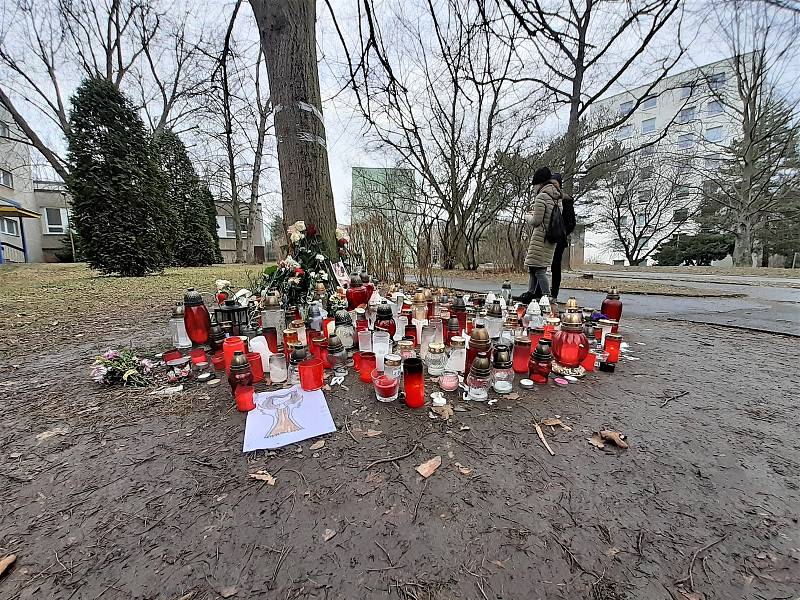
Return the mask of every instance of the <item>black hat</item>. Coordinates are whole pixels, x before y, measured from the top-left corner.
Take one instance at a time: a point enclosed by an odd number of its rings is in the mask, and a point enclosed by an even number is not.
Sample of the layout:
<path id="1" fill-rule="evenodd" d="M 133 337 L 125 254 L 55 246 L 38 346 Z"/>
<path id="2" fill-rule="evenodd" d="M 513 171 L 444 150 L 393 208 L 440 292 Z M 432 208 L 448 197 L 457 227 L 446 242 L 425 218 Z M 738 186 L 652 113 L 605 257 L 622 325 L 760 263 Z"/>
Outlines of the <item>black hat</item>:
<path id="1" fill-rule="evenodd" d="M 561 173 L 555 172 L 557 173 L 553 173 L 552 178 L 553 179 L 559 183 L 560 185 L 563 184 L 563 177 Z"/>
<path id="2" fill-rule="evenodd" d="M 544 184 L 552 178 L 552 173 L 550 167 L 544 166 L 536 170 L 533 176 L 532 184 L 537 185 Z"/>

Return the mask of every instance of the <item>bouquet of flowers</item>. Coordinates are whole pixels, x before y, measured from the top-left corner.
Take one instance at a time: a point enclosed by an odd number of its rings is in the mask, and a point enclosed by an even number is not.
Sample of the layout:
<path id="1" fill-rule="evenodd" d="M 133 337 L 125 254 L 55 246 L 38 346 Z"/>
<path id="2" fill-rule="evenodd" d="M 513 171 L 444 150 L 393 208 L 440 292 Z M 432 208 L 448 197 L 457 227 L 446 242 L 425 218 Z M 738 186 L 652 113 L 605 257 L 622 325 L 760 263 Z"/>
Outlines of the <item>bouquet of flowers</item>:
<path id="1" fill-rule="evenodd" d="M 262 276 L 259 288 L 264 296 L 275 290 L 280 291 L 284 307 L 291 305 L 305 307 L 316 298 L 318 284 L 324 285 L 330 306 L 337 306 L 346 302 L 337 292 L 337 282 L 330 260 L 323 254 L 323 242 L 315 225 L 298 221 L 287 228 L 287 238 L 289 245 L 287 257 L 278 263 L 277 268 L 268 268 Z M 347 235 L 343 230 L 337 228 L 336 233 L 340 256 L 346 255 Z"/>
<path id="2" fill-rule="evenodd" d="M 145 358 L 140 358 L 130 349 L 115 350 L 109 349 L 100 356 L 97 356 L 92 366 L 91 377 L 96 383 L 113 384 L 119 384 L 141 387 L 148 386 L 151 382 L 150 374 L 157 363 Z"/>

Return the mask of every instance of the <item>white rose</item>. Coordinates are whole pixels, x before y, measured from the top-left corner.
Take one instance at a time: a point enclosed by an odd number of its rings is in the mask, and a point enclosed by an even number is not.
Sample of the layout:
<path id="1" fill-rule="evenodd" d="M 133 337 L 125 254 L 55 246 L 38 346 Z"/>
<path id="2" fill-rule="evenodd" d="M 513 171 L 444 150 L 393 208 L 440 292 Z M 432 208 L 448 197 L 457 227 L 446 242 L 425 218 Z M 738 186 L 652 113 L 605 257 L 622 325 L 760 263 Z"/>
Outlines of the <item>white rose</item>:
<path id="1" fill-rule="evenodd" d="M 321 262 L 325 260 L 325 259 L 324 255 L 320 254 L 316 254 L 315 259 L 316 257 L 316 260 Z"/>
<path id="2" fill-rule="evenodd" d="M 300 232 L 304 232 L 306 230 L 306 226 L 304 222 L 305 221 L 298 221 L 291 226 Z"/>
<path id="3" fill-rule="evenodd" d="M 290 234 L 290 242 L 295 243 L 299 241 L 304 237 L 302 233 L 296 232 L 294 232 Z"/>
<path id="4" fill-rule="evenodd" d="M 320 276 L 320 279 L 323 281 L 328 281 L 329 278 L 327 274 L 326 273 L 322 273 Z"/>

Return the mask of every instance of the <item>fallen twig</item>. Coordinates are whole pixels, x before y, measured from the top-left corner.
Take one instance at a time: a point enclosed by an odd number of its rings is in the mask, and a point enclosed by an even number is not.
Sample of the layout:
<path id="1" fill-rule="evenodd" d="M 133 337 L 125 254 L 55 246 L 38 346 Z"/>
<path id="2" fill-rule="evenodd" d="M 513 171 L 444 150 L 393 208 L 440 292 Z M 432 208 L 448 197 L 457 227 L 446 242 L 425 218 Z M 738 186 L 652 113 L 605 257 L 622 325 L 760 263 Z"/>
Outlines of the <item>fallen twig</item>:
<path id="1" fill-rule="evenodd" d="M 0 576 L 2 576 L 5 571 L 15 562 L 17 557 L 14 553 L 3 558 L 0 562 Z"/>
<path id="2" fill-rule="evenodd" d="M 408 452 L 402 455 L 381 459 L 376 460 L 371 463 L 362 470 L 363 471 L 368 470 L 377 465 L 389 462 L 393 462 L 410 456 L 418 449 L 419 445 L 415 444 L 413 448 Z"/>
<path id="3" fill-rule="evenodd" d="M 690 392 L 686 391 L 682 391 L 682 392 L 676 395 L 666 398 L 662 404 L 661 403 L 660 408 L 662 408 L 666 406 L 668 402 L 682 397 L 688 394 Z"/>
<path id="4" fill-rule="evenodd" d="M 544 437 L 543 432 L 539 424 L 535 423 L 536 432 L 538 436 L 550 454 L 551 456 L 555 456 L 555 453 L 550 446 Z"/>
<path id="5" fill-rule="evenodd" d="M 269 589 L 274 589 L 277 579 L 279 572 L 284 561 L 293 548 L 289 547 L 285 547 L 279 551 L 279 555 L 272 577 L 267 584 Z"/>
<path id="6" fill-rule="evenodd" d="M 699 554 L 709 549 L 718 544 L 727 538 L 727 533 L 717 540 L 695 551 L 692 556 L 688 570 L 687 576 L 675 581 L 675 585 L 689 583 L 689 587 L 690 591 L 694 591 L 693 576 L 692 571 L 696 560 Z"/>
<path id="7" fill-rule="evenodd" d="M 415 505 L 414 511 L 412 519 L 412 523 L 416 523 L 415 522 L 417 518 L 418 509 L 427 486 L 428 480 L 426 479 L 417 501 Z"/>
<path id="8" fill-rule="evenodd" d="M 349 415 L 345 414 L 345 428 L 349 436 L 357 443 L 358 443 L 358 441 L 354 436 L 351 431 L 349 425 Z"/>

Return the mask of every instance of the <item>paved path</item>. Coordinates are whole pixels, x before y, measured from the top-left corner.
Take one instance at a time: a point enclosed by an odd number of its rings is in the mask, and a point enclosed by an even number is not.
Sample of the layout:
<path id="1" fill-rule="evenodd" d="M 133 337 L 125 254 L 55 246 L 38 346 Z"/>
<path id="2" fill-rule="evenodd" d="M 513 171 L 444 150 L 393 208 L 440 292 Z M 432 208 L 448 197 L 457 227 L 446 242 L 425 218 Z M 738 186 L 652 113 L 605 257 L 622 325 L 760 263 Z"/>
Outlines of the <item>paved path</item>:
<path id="1" fill-rule="evenodd" d="M 785 287 L 706 282 L 700 283 L 682 279 L 681 286 L 740 293 L 746 296 L 738 298 L 694 298 L 654 295 L 629 294 L 623 296 L 625 315 L 665 319 L 675 319 L 693 322 L 740 327 L 778 333 L 786 333 L 800 337 L 800 289 Z M 499 291 L 501 281 L 448 278 L 447 284 L 453 288 L 479 292 Z M 565 278 L 562 301 L 569 295 L 576 297 L 580 305 L 599 307 L 605 294 L 597 292 L 569 289 L 569 280 Z M 660 273 L 651 280 L 664 283 Z M 618 277 L 612 272 L 603 272 L 603 276 Z M 515 295 L 522 290 L 519 286 L 514 291 Z M 623 278 L 630 278 L 628 273 L 622 273 Z M 644 279 L 638 273 L 636 279 Z"/>
<path id="2" fill-rule="evenodd" d="M 620 279 L 631 279 L 664 282 L 678 282 L 717 283 L 735 284 L 753 286 L 774 285 L 778 287 L 788 288 L 800 286 L 800 278 L 791 278 L 769 277 L 737 275 L 705 274 L 660 272 L 621 271 L 595 270 L 591 268 L 584 267 L 577 270 L 582 273 L 591 273 L 598 277 L 612 277 Z"/>

